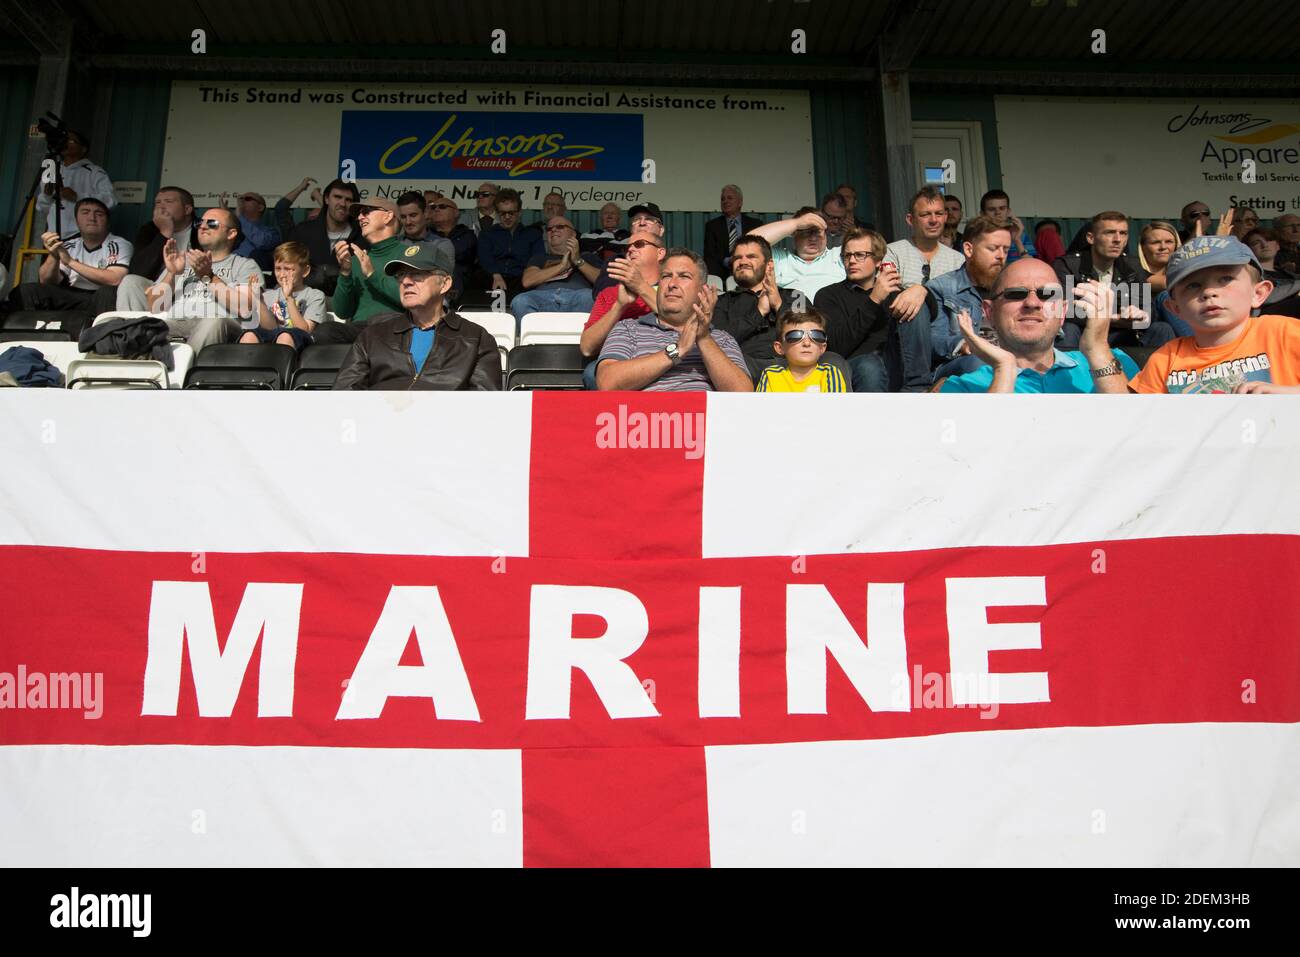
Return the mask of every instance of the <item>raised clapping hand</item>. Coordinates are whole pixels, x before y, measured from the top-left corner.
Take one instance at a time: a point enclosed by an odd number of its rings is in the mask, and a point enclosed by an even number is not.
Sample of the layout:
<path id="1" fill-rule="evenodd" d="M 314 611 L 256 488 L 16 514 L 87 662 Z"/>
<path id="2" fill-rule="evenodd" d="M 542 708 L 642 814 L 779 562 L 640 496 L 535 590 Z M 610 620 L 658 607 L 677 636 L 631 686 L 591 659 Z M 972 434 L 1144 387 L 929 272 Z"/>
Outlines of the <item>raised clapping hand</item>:
<path id="1" fill-rule="evenodd" d="M 782 307 L 782 299 L 775 278 L 774 263 L 770 260 L 766 264 L 763 280 L 760 289 L 758 305 L 761 315 L 778 314 Z M 714 300 L 716 304 L 716 290 Z"/>
<path id="2" fill-rule="evenodd" d="M 185 255 L 185 260 L 198 278 L 212 276 L 212 258 L 210 253 L 204 250 L 188 250 Z"/>
<path id="3" fill-rule="evenodd" d="M 717 291 L 710 285 L 706 284 L 702 287 L 692 308 L 692 317 L 697 326 L 697 340 L 710 336 L 712 316 L 718 297 Z"/>
<path id="4" fill-rule="evenodd" d="M 345 240 L 339 240 L 334 244 L 333 251 L 340 268 L 340 273 L 345 276 L 350 275 L 352 264 L 352 248 Z"/>
<path id="5" fill-rule="evenodd" d="M 611 261 L 609 268 L 609 275 L 618 282 L 617 302 L 620 307 L 625 307 L 631 304 L 640 294 L 640 288 L 643 281 L 638 268 L 633 264 L 624 259 Z"/>
<path id="6" fill-rule="evenodd" d="M 1235 208 L 1229 208 L 1220 218 L 1216 233 L 1217 236 L 1226 236 L 1232 233 L 1235 217 Z"/>
<path id="7" fill-rule="evenodd" d="M 358 263 L 365 278 L 370 278 L 374 272 L 374 265 L 366 250 L 355 244 L 351 244 L 351 249 L 353 257 Z"/>
<path id="8" fill-rule="evenodd" d="M 186 256 L 180 252 L 175 239 L 168 239 L 164 245 L 163 250 L 164 265 L 167 272 L 173 275 L 179 275 L 185 271 L 186 265 Z"/>
<path id="9" fill-rule="evenodd" d="M 995 369 L 1000 366 L 1015 367 L 1015 357 L 1008 351 L 980 336 L 974 328 L 968 311 L 963 309 L 957 313 L 958 324 L 969 353 Z"/>
<path id="10" fill-rule="evenodd" d="M 1093 280 L 1075 286 L 1076 312 L 1082 312 L 1086 319 L 1085 327 L 1080 340 L 1080 350 L 1086 354 L 1092 349 L 1109 351 L 1108 339 L 1112 320 L 1115 316 L 1115 291 L 1108 285 Z"/>
<path id="11" fill-rule="evenodd" d="M 42 234 L 42 242 L 47 251 L 53 255 L 57 256 L 60 262 L 66 264 L 70 262 L 71 258 L 60 236 L 56 232 L 50 231 Z"/>

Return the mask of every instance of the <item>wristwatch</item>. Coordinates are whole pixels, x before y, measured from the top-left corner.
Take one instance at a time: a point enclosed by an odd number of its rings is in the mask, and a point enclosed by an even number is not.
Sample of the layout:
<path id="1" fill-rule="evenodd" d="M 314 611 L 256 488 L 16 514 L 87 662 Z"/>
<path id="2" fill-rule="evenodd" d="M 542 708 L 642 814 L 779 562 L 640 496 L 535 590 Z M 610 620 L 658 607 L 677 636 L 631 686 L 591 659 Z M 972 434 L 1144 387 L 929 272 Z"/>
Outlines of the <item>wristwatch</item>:
<path id="1" fill-rule="evenodd" d="M 678 364 L 680 358 L 677 343 L 671 343 L 665 346 L 664 351 L 667 355 L 674 366 Z"/>
<path id="2" fill-rule="evenodd" d="M 1113 359 L 1110 363 L 1099 369 L 1092 369 L 1091 374 L 1094 379 L 1118 374 L 1122 371 L 1120 363 L 1118 359 Z"/>

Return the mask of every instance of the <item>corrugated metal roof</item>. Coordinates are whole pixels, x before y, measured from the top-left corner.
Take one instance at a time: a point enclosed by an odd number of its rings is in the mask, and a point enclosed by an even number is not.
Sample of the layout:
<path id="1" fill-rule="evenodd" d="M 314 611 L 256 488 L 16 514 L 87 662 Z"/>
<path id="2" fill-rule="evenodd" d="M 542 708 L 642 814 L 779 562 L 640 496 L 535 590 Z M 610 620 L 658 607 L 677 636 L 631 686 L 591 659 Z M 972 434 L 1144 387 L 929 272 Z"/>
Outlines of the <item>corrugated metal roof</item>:
<path id="1" fill-rule="evenodd" d="M 791 0 L 663 0 L 653 5 L 612 0 L 387 0 L 380 16 L 345 0 L 149 0 L 107 4 L 94 0 L 69 0 L 69 6 L 85 18 L 105 41 L 177 42 L 188 48 L 190 32 L 199 26 L 207 30 L 211 50 L 218 44 L 274 43 L 406 47 L 432 46 L 488 48 L 492 29 L 506 29 L 508 38 L 521 47 L 549 49 L 750 53 L 789 53 L 791 31 L 797 27 L 806 30 L 810 55 L 852 56 L 870 40 L 891 6 L 890 0 L 818 0 L 814 3 Z M 256 38 L 249 36 L 249 24 L 256 24 Z"/>
<path id="2" fill-rule="evenodd" d="M 510 48 L 522 51 L 598 51 L 639 56 L 689 54 L 724 57 L 790 55 L 791 30 L 805 29 L 809 58 L 838 58 L 854 64 L 874 61 L 874 44 L 889 23 L 903 23 L 915 4 L 909 0 L 714 0 L 662 0 L 654 4 L 606 0 L 386 0 L 380 12 L 345 0 L 154 0 L 106 3 L 97 0 L 63 0 L 65 6 L 90 25 L 104 50 L 126 43 L 171 44 L 188 53 L 192 29 L 207 29 L 210 54 L 224 45 L 293 47 L 328 46 L 388 49 L 401 56 L 416 48 L 488 49 L 492 30 L 506 29 Z M 1229 7 L 1216 0 L 1185 0 L 1175 3 L 1142 3 L 1126 0 L 936 0 L 932 30 L 918 54 L 928 61 L 967 59 L 1091 61 L 1094 29 L 1106 30 L 1107 57 L 1116 69 L 1141 71 L 1145 60 L 1202 65 L 1218 61 L 1290 63 L 1300 31 L 1300 6 L 1269 0 L 1239 0 Z"/>

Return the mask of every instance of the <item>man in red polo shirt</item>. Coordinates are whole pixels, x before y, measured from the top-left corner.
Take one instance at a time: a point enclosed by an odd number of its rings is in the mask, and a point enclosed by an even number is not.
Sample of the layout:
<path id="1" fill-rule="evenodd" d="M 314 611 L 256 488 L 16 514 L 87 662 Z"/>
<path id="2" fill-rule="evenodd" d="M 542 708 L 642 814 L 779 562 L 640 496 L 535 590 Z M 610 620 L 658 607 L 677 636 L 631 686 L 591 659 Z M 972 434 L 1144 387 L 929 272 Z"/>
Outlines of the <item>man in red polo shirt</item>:
<path id="1" fill-rule="evenodd" d="M 601 291 L 597 296 L 580 340 L 580 348 L 584 357 L 593 360 L 597 357 L 610 330 L 622 319 L 635 318 L 657 310 L 656 288 L 665 251 L 661 237 L 648 230 L 638 229 L 629 236 L 627 254 L 624 258 L 612 260 L 607 267 L 609 275 L 618 282 Z M 583 374 L 588 389 L 595 389 L 595 362 L 589 361 Z"/>

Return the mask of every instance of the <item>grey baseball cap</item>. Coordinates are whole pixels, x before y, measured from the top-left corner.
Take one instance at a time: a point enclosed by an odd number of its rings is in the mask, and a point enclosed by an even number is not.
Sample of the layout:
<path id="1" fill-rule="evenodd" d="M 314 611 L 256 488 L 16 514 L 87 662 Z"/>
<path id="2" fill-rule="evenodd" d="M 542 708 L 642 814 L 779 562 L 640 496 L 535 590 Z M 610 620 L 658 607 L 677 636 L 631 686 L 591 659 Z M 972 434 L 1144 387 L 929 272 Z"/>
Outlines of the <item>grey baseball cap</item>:
<path id="1" fill-rule="evenodd" d="M 418 270 L 438 270 L 450 276 L 454 274 L 455 261 L 454 246 L 448 239 L 439 239 L 408 243 L 397 257 L 384 266 L 386 274 L 393 275 L 400 269 L 407 268 Z"/>
<path id="2" fill-rule="evenodd" d="M 1261 276 L 1263 271 L 1257 258 L 1252 250 L 1234 236 L 1203 236 L 1191 239 L 1176 250 L 1166 265 L 1166 284 L 1169 290 L 1192 273 L 1208 267 L 1230 265 L 1253 265 Z"/>

